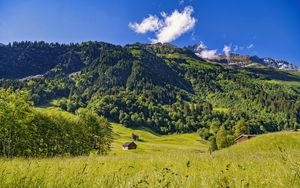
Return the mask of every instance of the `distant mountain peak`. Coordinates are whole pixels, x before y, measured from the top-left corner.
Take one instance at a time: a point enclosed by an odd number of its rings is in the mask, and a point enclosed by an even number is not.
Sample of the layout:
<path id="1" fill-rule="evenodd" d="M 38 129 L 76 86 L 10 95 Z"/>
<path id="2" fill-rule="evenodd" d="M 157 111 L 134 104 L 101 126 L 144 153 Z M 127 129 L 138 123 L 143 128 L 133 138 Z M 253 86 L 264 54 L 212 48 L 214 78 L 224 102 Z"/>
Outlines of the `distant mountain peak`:
<path id="1" fill-rule="evenodd" d="M 276 60 L 269 58 L 263 58 L 264 63 L 268 66 L 275 68 L 277 68 L 283 70 L 295 70 L 300 71 L 300 68 L 297 66 L 290 63 L 286 61 L 280 60 Z"/>
<path id="2" fill-rule="evenodd" d="M 278 60 L 267 57 L 261 58 L 255 55 L 256 56 L 254 56 L 235 54 L 232 53 L 228 55 L 222 54 L 216 54 L 216 53 L 208 57 L 204 57 L 203 54 L 203 50 L 207 53 L 210 51 L 205 49 L 207 48 L 201 44 L 199 45 L 195 45 L 186 47 L 186 49 L 188 49 L 194 52 L 197 56 L 202 58 L 209 62 L 216 62 L 224 64 L 233 65 L 237 65 L 243 67 L 247 67 L 256 65 L 260 65 L 270 67 L 277 69 L 288 71 L 300 71 L 300 67 L 283 60 Z M 212 54 L 212 52 L 214 51 L 210 50 Z"/>

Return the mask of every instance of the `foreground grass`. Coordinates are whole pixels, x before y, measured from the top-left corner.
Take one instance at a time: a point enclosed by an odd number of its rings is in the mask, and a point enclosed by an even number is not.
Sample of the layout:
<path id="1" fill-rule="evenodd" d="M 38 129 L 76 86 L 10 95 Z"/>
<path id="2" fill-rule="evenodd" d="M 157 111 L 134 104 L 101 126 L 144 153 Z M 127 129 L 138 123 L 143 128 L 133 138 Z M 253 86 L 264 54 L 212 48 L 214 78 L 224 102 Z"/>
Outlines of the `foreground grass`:
<path id="1" fill-rule="evenodd" d="M 67 158 L 35 159 L 0 159 L 0 187 L 228 187 L 300 187 L 300 133 L 276 133 L 256 137 L 251 140 L 211 154 L 192 151 L 187 152 L 185 147 L 182 151 L 178 145 L 178 151 L 159 152 L 149 153 L 145 152 L 138 155 L 132 152 L 124 153 L 118 153 L 106 156 L 98 156 Z"/>

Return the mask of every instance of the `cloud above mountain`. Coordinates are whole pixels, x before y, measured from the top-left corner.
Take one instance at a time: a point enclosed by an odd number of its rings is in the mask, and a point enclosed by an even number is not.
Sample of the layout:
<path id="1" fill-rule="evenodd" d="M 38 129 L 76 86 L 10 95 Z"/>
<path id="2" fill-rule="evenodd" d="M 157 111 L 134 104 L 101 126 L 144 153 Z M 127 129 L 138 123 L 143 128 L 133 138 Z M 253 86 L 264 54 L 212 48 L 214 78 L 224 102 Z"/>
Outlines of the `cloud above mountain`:
<path id="1" fill-rule="evenodd" d="M 183 11 L 179 12 L 178 10 L 174 10 L 170 15 L 164 12 L 161 13 L 162 19 L 160 19 L 156 16 L 149 15 L 146 19 L 145 17 L 141 23 L 133 22 L 135 23 L 130 22 L 129 25 L 130 28 L 137 33 L 144 34 L 148 32 L 155 32 L 155 38 L 151 39 L 152 44 L 153 43 L 166 43 L 174 41 L 185 33 L 192 30 L 194 28 L 197 21 L 192 15 L 193 11 L 193 7 L 189 6 L 185 7 Z"/>
<path id="2" fill-rule="evenodd" d="M 144 19 L 141 23 L 129 23 L 129 27 L 137 33 L 143 34 L 148 32 L 151 31 L 155 31 L 159 29 L 162 25 L 162 24 L 158 17 L 150 15 L 148 17 Z"/>
<path id="3" fill-rule="evenodd" d="M 226 45 L 224 46 L 225 49 L 225 46 L 227 47 L 226 48 L 225 50 L 227 51 L 236 53 L 239 51 L 249 50 L 255 48 L 255 45 L 254 44 L 250 44 L 245 46 L 241 46 L 234 44 L 230 44 L 232 45 Z M 224 51 L 224 49 L 222 50 Z"/>
<path id="4" fill-rule="evenodd" d="M 225 45 L 223 49 L 224 54 L 228 57 L 230 56 L 230 53 L 232 49 L 231 50 L 232 46 L 233 45 Z"/>
<path id="5" fill-rule="evenodd" d="M 214 50 L 207 50 L 207 46 L 201 41 L 199 45 L 197 46 L 196 53 L 197 51 L 196 55 L 202 58 L 207 59 L 214 59 L 218 58 L 217 50 L 216 49 Z"/>

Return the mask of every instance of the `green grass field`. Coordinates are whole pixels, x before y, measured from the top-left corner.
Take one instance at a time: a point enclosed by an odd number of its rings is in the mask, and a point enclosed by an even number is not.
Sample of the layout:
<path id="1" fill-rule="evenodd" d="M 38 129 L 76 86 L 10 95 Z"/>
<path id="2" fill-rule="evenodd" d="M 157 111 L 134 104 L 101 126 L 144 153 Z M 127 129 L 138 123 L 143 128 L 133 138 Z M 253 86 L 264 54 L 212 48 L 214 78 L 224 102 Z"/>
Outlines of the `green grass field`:
<path id="1" fill-rule="evenodd" d="M 180 151 L 184 152 L 203 153 L 208 151 L 208 142 L 204 141 L 195 133 L 186 134 L 160 135 L 153 133 L 152 131 L 145 128 L 137 129 L 131 129 L 127 128 L 122 125 L 118 124 L 113 124 L 113 133 L 114 141 L 113 141 L 110 154 L 114 155 L 143 154 L 150 154 L 171 153 Z M 138 146 L 136 150 L 132 150 L 124 151 L 122 149 L 122 144 L 126 142 L 132 141 L 131 137 L 132 133 L 138 134 L 141 140 L 135 142 Z"/>
<path id="2" fill-rule="evenodd" d="M 300 132 L 286 132 L 267 134 L 256 137 L 250 140 L 210 154 L 208 150 L 208 144 L 200 139 L 196 134 L 158 135 L 146 129 L 133 130 L 117 124 L 113 124 L 114 139 L 110 153 L 106 156 L 63 157 L 40 159 L 27 159 L 23 158 L 9 159 L 4 158 L 0 159 L 0 187 L 122 187 L 300 187 Z M 121 147 L 124 142 L 130 141 L 132 132 L 140 135 L 141 141 L 136 142 L 138 146 L 137 150 L 123 151 Z M 48 113 L 61 113 L 54 109 L 47 109 Z M 66 115 L 72 119 L 72 115 L 66 113 Z"/>

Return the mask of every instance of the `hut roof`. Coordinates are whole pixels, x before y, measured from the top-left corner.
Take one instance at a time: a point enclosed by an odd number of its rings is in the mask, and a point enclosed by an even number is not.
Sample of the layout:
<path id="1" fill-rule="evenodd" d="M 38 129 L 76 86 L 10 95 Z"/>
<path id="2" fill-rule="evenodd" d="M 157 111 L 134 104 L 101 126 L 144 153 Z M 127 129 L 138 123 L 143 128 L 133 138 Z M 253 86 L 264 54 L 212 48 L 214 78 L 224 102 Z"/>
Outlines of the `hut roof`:
<path id="1" fill-rule="evenodd" d="M 239 136 L 234 140 L 237 141 L 242 138 L 251 138 L 257 136 L 255 135 L 243 134 Z"/>
<path id="2" fill-rule="evenodd" d="M 123 147 L 127 147 L 131 145 L 137 145 L 133 142 L 127 142 L 123 144 Z"/>

